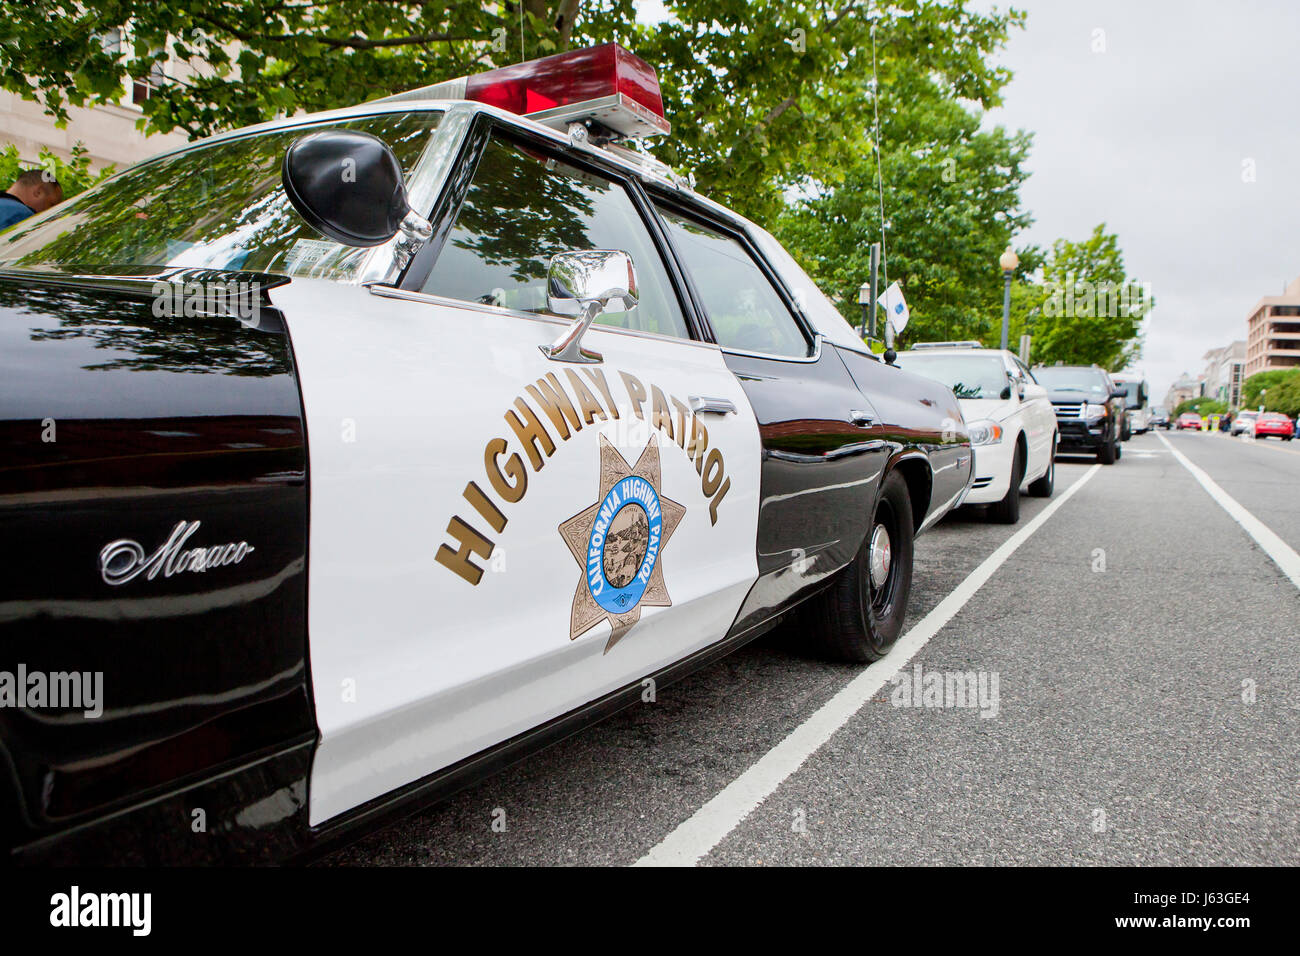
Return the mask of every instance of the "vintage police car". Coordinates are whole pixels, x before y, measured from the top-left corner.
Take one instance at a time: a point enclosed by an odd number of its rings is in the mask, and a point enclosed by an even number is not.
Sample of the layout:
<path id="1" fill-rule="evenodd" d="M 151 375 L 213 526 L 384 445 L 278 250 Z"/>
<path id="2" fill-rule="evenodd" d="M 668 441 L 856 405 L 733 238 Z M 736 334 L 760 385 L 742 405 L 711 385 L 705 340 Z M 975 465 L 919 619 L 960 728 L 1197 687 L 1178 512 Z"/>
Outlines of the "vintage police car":
<path id="1" fill-rule="evenodd" d="M 793 616 L 809 645 L 838 660 L 873 661 L 900 635 L 909 592 L 914 536 L 958 503 L 971 482 L 971 444 L 951 390 L 877 360 L 769 233 L 707 200 L 648 156 L 608 141 L 667 129 L 654 71 L 611 44 L 506 68 L 386 101 L 239 130 L 149 160 L 0 236 L 0 519 L 7 558 L 0 599 L 0 838 L 17 861 L 262 861 L 305 857 L 493 770 L 643 695 L 645 680 L 671 681 Z"/>

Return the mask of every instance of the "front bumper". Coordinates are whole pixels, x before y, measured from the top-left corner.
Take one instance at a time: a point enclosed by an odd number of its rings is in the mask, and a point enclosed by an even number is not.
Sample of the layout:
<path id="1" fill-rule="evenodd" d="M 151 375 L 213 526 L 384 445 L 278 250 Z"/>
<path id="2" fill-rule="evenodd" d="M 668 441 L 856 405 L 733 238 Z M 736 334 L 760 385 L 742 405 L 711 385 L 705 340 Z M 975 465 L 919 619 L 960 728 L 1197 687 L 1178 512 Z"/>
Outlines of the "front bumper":
<path id="1" fill-rule="evenodd" d="M 1059 450 L 1064 452 L 1077 451 L 1086 451 L 1093 452 L 1099 449 L 1109 440 L 1112 426 L 1108 419 L 1104 419 L 1094 424 L 1090 424 L 1083 420 L 1058 418 L 1059 442 Z"/>
<path id="2" fill-rule="evenodd" d="M 1004 439 L 996 444 L 973 446 L 973 482 L 964 500 L 964 504 L 986 504 L 998 502 L 1006 496 L 1009 487 L 1016 441 L 1008 441 L 1004 435 Z"/>

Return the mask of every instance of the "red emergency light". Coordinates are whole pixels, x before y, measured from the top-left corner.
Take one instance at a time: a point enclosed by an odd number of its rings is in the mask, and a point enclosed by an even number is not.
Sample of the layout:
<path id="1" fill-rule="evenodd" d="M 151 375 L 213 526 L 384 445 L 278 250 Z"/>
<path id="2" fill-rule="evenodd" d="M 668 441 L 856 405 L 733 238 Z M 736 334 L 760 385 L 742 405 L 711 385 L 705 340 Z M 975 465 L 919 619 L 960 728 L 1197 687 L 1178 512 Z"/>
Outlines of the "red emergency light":
<path id="1" fill-rule="evenodd" d="M 493 105 L 563 131 L 570 123 L 593 121 L 622 136 L 632 138 L 669 133 L 671 127 L 665 117 L 658 77 L 653 67 L 613 42 L 566 52 L 482 72 L 400 95 L 391 99 L 436 98 L 467 99 Z"/>

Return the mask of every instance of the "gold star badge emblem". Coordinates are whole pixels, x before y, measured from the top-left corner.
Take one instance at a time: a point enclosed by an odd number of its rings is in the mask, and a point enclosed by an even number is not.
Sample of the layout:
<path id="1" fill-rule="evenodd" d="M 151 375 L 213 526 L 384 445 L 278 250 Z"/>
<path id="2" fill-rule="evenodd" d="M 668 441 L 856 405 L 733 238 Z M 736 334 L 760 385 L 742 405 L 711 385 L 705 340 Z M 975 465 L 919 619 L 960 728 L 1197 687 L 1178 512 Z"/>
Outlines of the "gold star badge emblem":
<path id="1" fill-rule="evenodd" d="M 653 433 L 634 467 L 629 466 L 611 442 L 600 435 L 599 493 L 596 503 L 559 525 L 559 532 L 581 570 L 571 612 L 571 639 L 575 639 L 602 621 L 609 621 L 612 630 L 605 648 L 606 654 L 640 618 L 642 606 L 671 606 L 659 558 L 687 509 L 660 494 L 661 472 L 658 441 Z"/>

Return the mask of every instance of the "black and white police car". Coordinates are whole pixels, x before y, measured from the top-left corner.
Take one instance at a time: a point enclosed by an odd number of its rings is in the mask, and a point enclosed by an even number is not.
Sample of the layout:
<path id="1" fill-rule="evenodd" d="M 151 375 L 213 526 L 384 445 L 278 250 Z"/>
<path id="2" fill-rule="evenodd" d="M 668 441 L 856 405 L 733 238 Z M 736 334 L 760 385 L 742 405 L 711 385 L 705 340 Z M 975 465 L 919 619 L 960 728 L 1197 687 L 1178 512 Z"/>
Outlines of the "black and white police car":
<path id="1" fill-rule="evenodd" d="M 663 165 L 613 141 L 668 131 L 654 70 L 613 44 L 503 68 L 380 102 L 238 130 L 151 159 L 0 236 L 0 521 L 9 558 L 0 586 L 0 840 L 17 862 L 265 861 L 304 858 L 493 770 L 672 679 L 794 616 L 809 643 L 835 659 L 864 662 L 883 656 L 900 633 L 909 594 L 914 536 L 958 504 L 971 482 L 971 445 L 951 390 L 879 361 L 768 232 L 702 197 Z"/>

